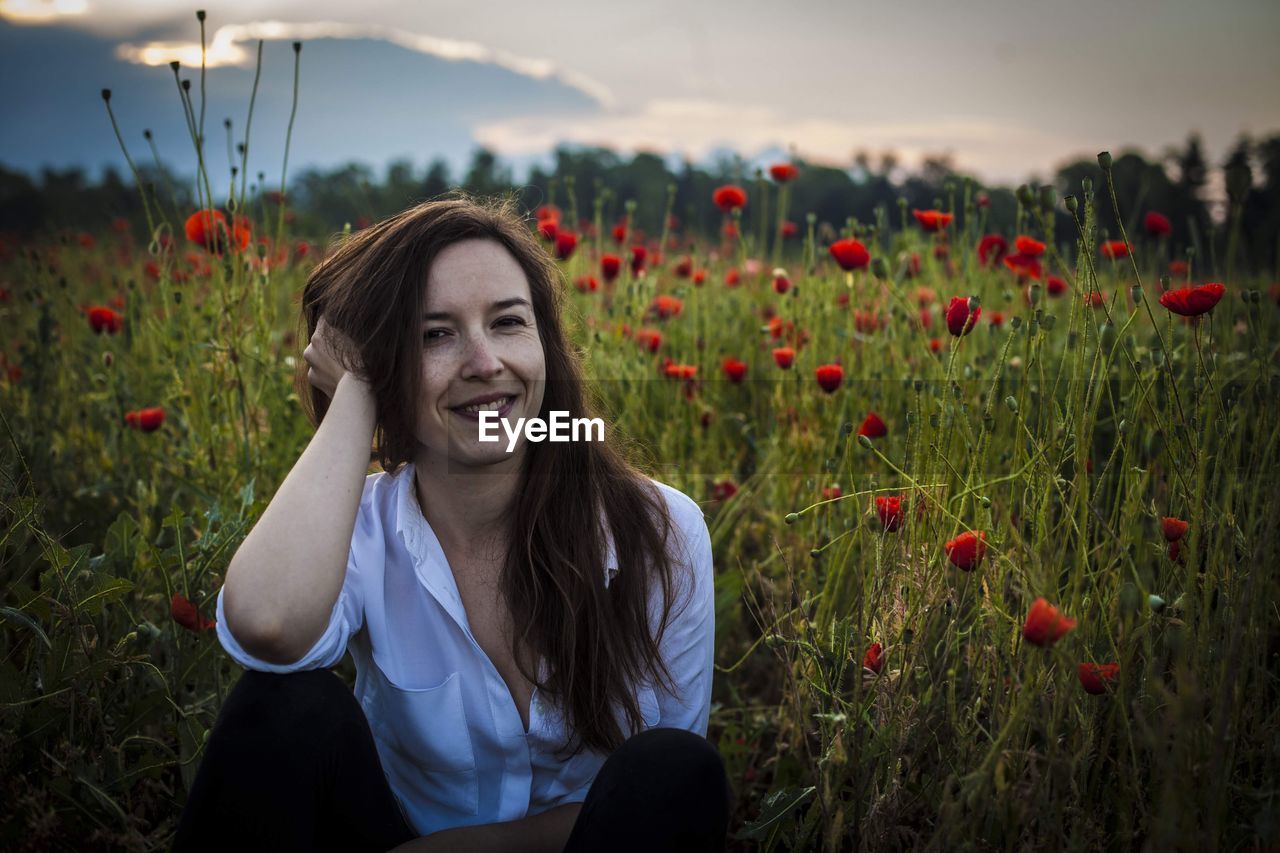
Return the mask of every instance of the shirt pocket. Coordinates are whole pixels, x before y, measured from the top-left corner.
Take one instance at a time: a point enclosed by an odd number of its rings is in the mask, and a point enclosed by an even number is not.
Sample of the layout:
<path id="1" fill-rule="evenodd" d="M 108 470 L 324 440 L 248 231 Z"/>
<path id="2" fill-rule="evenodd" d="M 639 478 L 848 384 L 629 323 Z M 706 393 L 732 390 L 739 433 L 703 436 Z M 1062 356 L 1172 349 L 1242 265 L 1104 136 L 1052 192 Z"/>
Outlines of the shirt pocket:
<path id="1" fill-rule="evenodd" d="M 458 814 L 475 814 L 478 809 L 478 770 L 462 694 L 462 674 L 456 671 L 437 686 L 421 689 L 404 688 L 394 684 L 379 671 L 376 694 L 371 699 L 375 733 L 401 759 L 386 769 L 390 781 L 415 804 L 436 804 Z"/>

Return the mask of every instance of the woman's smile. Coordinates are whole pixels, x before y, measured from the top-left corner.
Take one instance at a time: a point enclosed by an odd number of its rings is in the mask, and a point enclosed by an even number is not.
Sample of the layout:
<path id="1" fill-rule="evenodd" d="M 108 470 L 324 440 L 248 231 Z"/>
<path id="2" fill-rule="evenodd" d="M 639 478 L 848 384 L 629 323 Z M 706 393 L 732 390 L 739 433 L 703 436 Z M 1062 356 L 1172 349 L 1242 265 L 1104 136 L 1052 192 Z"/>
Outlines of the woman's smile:
<path id="1" fill-rule="evenodd" d="M 471 421 L 479 422 L 481 411 L 496 411 L 500 419 L 507 419 L 519 397 L 518 393 L 494 393 L 477 396 L 465 404 L 450 408 L 454 414 Z"/>

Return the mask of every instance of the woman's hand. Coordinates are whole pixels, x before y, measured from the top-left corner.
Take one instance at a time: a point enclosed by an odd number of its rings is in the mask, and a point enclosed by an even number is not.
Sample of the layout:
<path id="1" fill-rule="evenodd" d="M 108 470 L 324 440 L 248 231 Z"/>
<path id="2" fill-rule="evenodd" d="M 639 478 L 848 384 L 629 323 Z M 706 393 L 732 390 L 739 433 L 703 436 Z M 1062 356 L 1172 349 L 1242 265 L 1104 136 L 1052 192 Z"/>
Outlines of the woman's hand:
<path id="1" fill-rule="evenodd" d="M 331 326 L 322 315 L 308 344 L 303 353 L 303 357 L 309 367 L 307 375 L 308 381 L 332 400 L 339 382 L 345 374 L 354 372 L 344 366 L 339 359 L 339 353 L 346 354 L 349 359 L 354 353 L 354 349 L 344 335 Z"/>

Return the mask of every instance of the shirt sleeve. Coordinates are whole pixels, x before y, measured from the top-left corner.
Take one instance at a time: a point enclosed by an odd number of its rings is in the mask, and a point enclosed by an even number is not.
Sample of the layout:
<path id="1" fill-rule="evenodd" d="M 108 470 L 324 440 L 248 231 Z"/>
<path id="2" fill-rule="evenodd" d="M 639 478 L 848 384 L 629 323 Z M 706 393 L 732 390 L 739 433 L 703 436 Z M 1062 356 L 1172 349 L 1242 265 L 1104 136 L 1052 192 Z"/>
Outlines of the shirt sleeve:
<path id="1" fill-rule="evenodd" d="M 705 737 L 708 729 L 714 669 L 715 610 L 714 605 L 714 570 L 710 536 L 701 508 L 687 496 L 680 493 L 673 499 L 673 518 L 681 545 L 673 551 L 675 601 L 660 646 L 660 652 L 677 688 L 677 694 L 670 694 L 659 685 L 656 691 L 660 709 L 660 727 L 685 729 Z"/>
<path id="2" fill-rule="evenodd" d="M 364 610 L 358 570 L 353 549 L 349 551 L 347 569 L 339 596 L 331 613 L 327 628 L 311 649 L 295 662 L 287 664 L 277 664 L 262 660 L 248 653 L 231 633 L 227 625 L 223 606 L 224 584 L 217 597 L 216 612 L 216 632 L 220 643 L 229 656 L 246 669 L 282 674 L 308 670 L 329 668 L 337 665 L 344 655 L 349 640 L 363 625 Z"/>

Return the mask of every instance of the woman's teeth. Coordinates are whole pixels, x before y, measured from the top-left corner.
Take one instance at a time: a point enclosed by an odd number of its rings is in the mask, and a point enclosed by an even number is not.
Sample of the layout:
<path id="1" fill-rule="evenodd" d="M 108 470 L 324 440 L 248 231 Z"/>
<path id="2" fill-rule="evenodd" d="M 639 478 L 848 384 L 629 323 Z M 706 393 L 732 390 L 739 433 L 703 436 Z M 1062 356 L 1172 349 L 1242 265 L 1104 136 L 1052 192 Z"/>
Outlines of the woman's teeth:
<path id="1" fill-rule="evenodd" d="M 471 413 L 478 413 L 484 411 L 498 411 L 512 399 L 511 397 L 504 397 L 490 402 L 461 407 L 460 411 Z"/>

